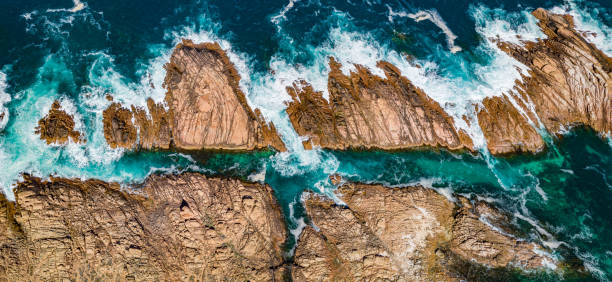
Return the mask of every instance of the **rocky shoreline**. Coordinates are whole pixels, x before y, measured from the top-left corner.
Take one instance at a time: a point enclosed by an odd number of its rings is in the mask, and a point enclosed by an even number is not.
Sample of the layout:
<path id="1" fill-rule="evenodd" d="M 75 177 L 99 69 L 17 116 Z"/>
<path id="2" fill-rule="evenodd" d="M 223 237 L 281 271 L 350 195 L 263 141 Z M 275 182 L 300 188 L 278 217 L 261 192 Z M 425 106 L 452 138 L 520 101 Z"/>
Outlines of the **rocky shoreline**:
<path id="1" fill-rule="evenodd" d="M 521 271 L 546 271 L 548 266 L 559 264 L 541 246 L 513 235 L 512 228 L 505 225 L 509 218 L 488 204 L 458 196 L 451 200 L 433 190 L 418 186 L 397 188 L 344 182 L 335 176 L 336 197 L 341 203 L 315 193 L 305 192 L 304 205 L 310 223 L 297 239 L 294 256 L 286 256 L 283 247 L 289 235 L 283 214 L 270 186 L 232 179 L 210 178 L 198 173 L 185 173 L 180 175 L 150 176 L 142 185 L 127 187 L 101 181 L 53 178 L 46 180 L 26 175 L 15 189 L 15 203 L 0 198 L 0 278 L 8 280 L 268 280 L 402 280 L 457 281 L 471 278 L 459 268 L 471 265 L 484 269 L 517 268 Z M 491 154 L 537 153 L 547 148 L 540 130 L 555 134 L 569 126 L 586 125 L 604 135 L 612 132 L 612 60 L 587 41 L 574 28 L 572 18 L 539 9 L 533 12 L 547 38 L 522 45 L 498 42 L 500 48 L 528 67 L 529 71 L 511 92 L 485 99 L 474 109 L 480 126 Z M 266 121 L 258 109 L 252 110 L 239 86 L 240 76 L 219 44 L 184 41 L 176 47 L 166 68 L 165 87 L 167 91 L 164 105 L 147 100 L 147 108 L 125 107 L 108 96 L 112 103 L 103 113 L 104 136 L 110 147 L 138 150 L 215 151 L 235 152 L 268 149 L 287 151 L 273 124 Z M 476 151 L 473 140 L 438 103 L 404 77 L 398 68 L 387 62 L 379 62 L 378 67 L 386 73 L 383 79 L 359 64 L 348 76 L 341 72 L 339 63 L 329 58 L 328 101 L 305 81 L 296 82 L 286 90 L 293 99 L 287 103 L 286 112 L 296 132 L 304 139 L 304 149 L 358 150 L 363 149 L 400 150 L 424 147 Z M 36 130 L 47 143 L 85 142 L 75 128 L 74 119 L 55 102 Z"/>
<path id="2" fill-rule="evenodd" d="M 143 281 L 179 279 L 280 281 L 289 276 L 295 281 L 328 279 L 457 280 L 463 277 L 449 267 L 459 258 L 489 267 L 521 266 L 525 269 L 544 269 L 544 262 L 553 260 L 536 251 L 543 247 L 504 234 L 480 221 L 480 217 L 490 218 L 492 222 L 504 216 L 483 202 L 472 203 L 463 197 L 456 204 L 434 191 L 421 187 L 390 188 L 382 186 L 344 183 L 336 191 L 347 206 L 339 205 L 324 196 L 308 194 L 305 204 L 311 223 L 299 236 L 293 261 L 284 256 L 283 247 L 288 233 L 281 210 L 269 186 L 230 179 L 210 178 L 198 173 L 186 173 L 181 175 L 151 176 L 140 186 L 121 188 L 119 184 L 100 181 L 56 178 L 45 180 L 25 175 L 15 189 L 15 203 L 2 198 L 0 202 L 0 277 L 9 280 L 132 280 Z"/>

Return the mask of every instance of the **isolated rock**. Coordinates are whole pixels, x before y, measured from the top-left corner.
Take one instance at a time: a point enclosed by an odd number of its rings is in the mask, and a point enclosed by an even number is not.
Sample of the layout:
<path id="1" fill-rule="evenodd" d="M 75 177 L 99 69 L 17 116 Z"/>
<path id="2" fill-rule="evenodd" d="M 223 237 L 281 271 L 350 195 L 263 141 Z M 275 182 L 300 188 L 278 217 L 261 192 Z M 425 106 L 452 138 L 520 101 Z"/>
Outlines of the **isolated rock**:
<path id="1" fill-rule="evenodd" d="M 135 119 L 135 127 L 139 133 L 138 144 L 134 141 L 119 143 L 113 135 L 131 136 L 132 130 L 128 122 L 120 122 L 124 127 L 113 125 L 114 120 L 124 120 L 131 114 L 117 110 L 114 103 L 108 110 L 108 119 L 105 111 L 104 123 L 106 128 L 122 132 L 110 132 L 105 135 L 109 144 L 127 148 L 153 149 L 157 148 L 166 149 L 173 147 L 185 150 L 217 150 L 240 151 L 264 149 L 270 146 L 280 151 L 287 150 L 272 123 L 267 123 L 259 110 L 253 111 L 247 103 L 246 98 L 239 86 L 240 76 L 224 51 L 215 43 L 196 44 L 186 40 L 176 46 L 169 63 L 165 65 L 167 71 L 164 86 L 167 90 L 166 98 L 167 110 L 163 105 L 148 101 L 148 116 L 145 109 L 133 108 L 129 110 Z M 116 114 L 120 114 L 121 118 L 115 119 Z"/>
<path id="2" fill-rule="evenodd" d="M 71 140 L 74 142 L 86 142 L 81 137 L 81 133 L 75 130 L 75 123 L 72 116 L 62 110 L 59 101 L 55 101 L 46 116 L 39 120 L 38 125 L 36 128 L 36 133 L 40 134 L 40 138 L 50 144 L 54 143 L 57 144 L 64 144 Z"/>
<path id="3" fill-rule="evenodd" d="M 453 120 L 440 106 L 401 74 L 395 66 L 382 61 L 378 65 L 385 73 L 387 78 L 381 78 L 373 74 L 365 67 L 356 64 L 357 71 L 347 76 L 340 71 L 341 65 L 332 58 L 329 63 L 331 69 L 328 82 L 329 102 L 322 97 L 322 93 L 314 91 L 312 87 L 305 82 L 296 83 L 287 90 L 293 99 L 288 105 L 287 110 L 291 122 L 299 135 L 310 137 L 305 143 L 305 147 L 319 146 L 330 149 L 375 148 L 390 150 L 414 148 L 423 146 L 444 147 L 451 149 L 472 149 L 472 142 L 466 133 L 456 128 Z"/>
<path id="4" fill-rule="evenodd" d="M 215 178 L 209 178 L 192 172 L 178 176 L 151 176 L 142 187 L 131 191 L 122 191 L 118 184 L 92 180 L 87 181 L 53 178 L 49 181 L 27 176 L 15 189 L 16 203 L 0 200 L 0 280 L 14 281 L 67 280 L 111 280 L 120 281 L 199 280 L 212 281 L 216 280 L 267 281 L 280 279 L 283 261 L 281 247 L 286 237 L 284 221 L 271 189 L 267 186 Z"/>
<path id="5" fill-rule="evenodd" d="M 586 125 L 601 133 L 612 133 L 612 58 L 608 57 L 594 45 L 586 41 L 582 33 L 575 30 L 572 16 L 553 14 L 541 8 L 532 13 L 539 21 L 539 26 L 547 38 L 533 42 L 525 42 L 523 46 L 506 42 L 499 42 L 499 46 L 510 55 L 528 67 L 530 71 L 523 78 L 523 82 L 516 85 L 514 95 L 525 101 L 532 101 L 535 111 L 530 115 L 536 114 L 546 129 L 552 133 L 559 133 L 569 126 L 578 125 Z"/>
<path id="6" fill-rule="evenodd" d="M 533 153 L 541 151 L 546 147 L 543 138 L 535 129 L 535 124 L 530 124 L 525 116 L 523 116 L 513 105 L 507 96 L 485 98 L 482 102 L 484 108 L 479 110 L 478 115 L 478 122 L 486 139 L 488 150 L 493 154 L 507 154 L 521 152 L 528 152 Z"/>
<path id="7" fill-rule="evenodd" d="M 307 227 L 298 240 L 292 272 L 294 279 L 311 281 L 318 280 L 396 280 L 423 281 L 458 280 L 467 278 L 453 269 L 457 263 L 473 262 L 489 267 L 510 267 L 517 265 L 530 269 L 542 267 L 546 258 L 535 252 L 539 246 L 503 234 L 481 221 L 479 217 L 498 219 L 501 215 L 495 210 L 482 203 L 473 206 L 467 199 L 461 198 L 461 204 L 455 204 L 433 190 L 420 187 L 390 188 L 377 185 L 345 184 L 338 189 L 337 195 L 347 206 L 340 206 L 327 198 L 310 194 L 305 201 L 306 211 L 317 231 L 312 227 Z"/>

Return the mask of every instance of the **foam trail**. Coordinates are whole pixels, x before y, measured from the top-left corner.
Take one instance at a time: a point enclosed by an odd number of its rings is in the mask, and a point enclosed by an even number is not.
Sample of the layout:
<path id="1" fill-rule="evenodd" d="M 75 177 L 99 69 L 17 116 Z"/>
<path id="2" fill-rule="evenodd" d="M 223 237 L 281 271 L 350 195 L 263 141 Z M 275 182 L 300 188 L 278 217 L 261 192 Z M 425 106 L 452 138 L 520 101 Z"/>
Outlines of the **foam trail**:
<path id="1" fill-rule="evenodd" d="M 6 126 L 8 122 L 9 118 L 9 112 L 7 107 L 6 109 L 6 104 L 10 102 L 11 100 L 11 96 L 7 93 L 6 92 L 7 85 L 6 80 L 6 74 L 0 71 L 0 131 L 2 131 Z"/>
<path id="2" fill-rule="evenodd" d="M 72 8 L 68 9 L 64 8 L 56 9 L 47 9 L 47 12 L 70 12 L 75 13 L 82 10 L 86 8 L 86 3 L 84 3 L 79 0 L 73 0 L 73 2 L 74 6 Z"/>
<path id="3" fill-rule="evenodd" d="M 286 21 L 286 17 L 285 14 L 294 7 L 294 4 L 300 0 L 289 0 L 289 3 L 285 6 L 283 8 L 279 13 L 278 15 L 271 17 L 270 21 L 276 25 L 277 25 L 280 23 L 281 19 L 285 19 Z"/>
<path id="4" fill-rule="evenodd" d="M 452 53 L 460 52 L 463 48 L 456 46 L 454 42 L 457 37 L 451 30 L 436 10 L 424 10 L 409 14 L 405 12 L 394 12 L 389 5 L 389 18 L 391 22 L 393 17 L 393 16 L 408 17 L 412 19 L 416 22 L 419 22 L 424 20 L 428 20 L 430 21 L 443 31 L 444 34 L 446 35 L 448 47 Z"/>

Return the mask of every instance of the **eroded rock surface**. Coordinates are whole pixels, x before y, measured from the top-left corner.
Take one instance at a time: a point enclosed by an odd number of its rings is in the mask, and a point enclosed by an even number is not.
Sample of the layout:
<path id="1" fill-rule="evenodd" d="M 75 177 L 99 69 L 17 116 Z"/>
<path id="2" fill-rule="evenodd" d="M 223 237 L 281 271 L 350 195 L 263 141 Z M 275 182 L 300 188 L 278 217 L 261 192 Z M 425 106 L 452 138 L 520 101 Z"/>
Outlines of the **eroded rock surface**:
<path id="1" fill-rule="evenodd" d="M 481 203 L 474 206 L 466 199 L 462 199 L 460 204 L 454 203 L 432 190 L 419 187 L 389 188 L 378 185 L 344 184 L 337 192 L 338 197 L 348 206 L 338 206 L 330 199 L 310 194 L 305 203 L 307 212 L 317 230 L 308 226 L 300 236 L 295 253 L 295 266 L 291 269 L 295 280 L 384 280 L 433 281 L 466 279 L 461 273 L 454 271 L 455 265 L 460 262 L 473 262 L 490 267 L 507 267 L 513 265 L 520 265 L 528 269 L 542 267 L 545 257 L 535 252 L 540 246 L 502 234 L 478 219 L 484 217 L 495 219 L 501 217 L 496 210 Z"/>
<path id="2" fill-rule="evenodd" d="M 271 189 L 264 185 L 243 183 L 239 181 L 204 177 L 200 174 L 188 173 L 178 176 L 151 176 L 142 187 L 131 192 L 121 191 L 119 185 L 94 180 L 86 181 L 53 178 L 48 182 L 29 176 L 15 188 L 16 203 L 8 202 L 3 198 L 0 203 L 0 280 L 14 281 L 69 280 L 155 281 L 186 280 L 210 281 L 229 280 L 271 281 L 280 279 L 282 262 L 281 249 L 286 233 L 282 216 Z"/>
<path id="3" fill-rule="evenodd" d="M 36 133 L 40 134 L 40 138 L 50 144 L 64 144 L 71 140 L 74 142 L 85 142 L 81 137 L 81 133 L 75 130 L 75 123 L 73 117 L 64 111 L 61 107 L 59 101 L 55 101 L 46 116 L 39 120 L 38 125 L 36 128 Z"/>
<path id="4" fill-rule="evenodd" d="M 286 149 L 273 124 L 266 122 L 258 108 L 254 112 L 248 105 L 244 94 L 239 87 L 240 76 L 224 51 L 215 43 L 194 44 L 190 41 L 184 41 L 176 46 L 169 63 L 165 66 L 167 72 L 164 84 L 167 90 L 166 101 L 168 108 L 149 100 L 148 105 L 149 117 L 143 109 L 133 108 L 127 112 L 117 110 L 115 104 L 105 111 L 104 127 L 112 129 L 105 135 L 109 144 L 124 148 L 167 149 L 171 147 L 187 150 L 219 150 L 238 151 L 262 149 L 270 146 L 282 152 Z M 133 115 L 136 123 L 132 127 L 125 117 Z M 138 145 L 135 138 L 131 138 L 133 129 L 139 132 Z M 118 142 L 114 135 L 127 138 L 126 142 Z"/>
<path id="5" fill-rule="evenodd" d="M 515 95 L 525 101 L 531 101 L 544 127 L 552 133 L 557 133 L 563 129 L 573 125 L 586 125 L 601 133 L 612 133 L 612 127 L 612 74 L 612 58 L 607 56 L 595 46 L 585 40 L 582 33 L 576 30 L 571 16 L 554 14 L 540 8 L 531 13 L 539 20 L 539 26 L 547 38 L 533 42 L 525 42 L 524 46 L 500 41 L 499 46 L 505 51 L 529 68 L 528 76 L 523 77 L 524 83 L 519 83 L 515 89 Z"/>
<path id="6" fill-rule="evenodd" d="M 493 154 L 507 154 L 519 152 L 526 152 L 535 153 L 545 149 L 545 144 L 543 138 L 535 129 L 536 124 L 530 124 L 527 119 L 512 103 L 507 96 L 485 98 L 482 102 L 484 108 L 478 112 L 478 123 L 487 141 L 488 150 Z"/>
<path id="7" fill-rule="evenodd" d="M 322 97 L 322 93 L 316 92 L 305 82 L 297 83 L 287 90 L 294 100 L 288 104 L 287 112 L 294 127 L 299 135 L 311 137 L 304 143 L 306 147 L 318 146 L 331 149 L 366 148 L 393 149 L 405 149 L 423 146 L 444 147 L 451 149 L 473 149 L 472 141 L 464 131 L 456 129 L 453 119 L 434 101 L 402 75 L 396 67 L 386 62 L 381 62 L 377 65 L 386 73 L 386 79 L 373 74 L 365 67 L 356 64 L 357 71 L 347 76 L 341 72 L 339 63 L 332 58 L 330 62 L 331 71 L 328 79 L 329 102 Z"/>

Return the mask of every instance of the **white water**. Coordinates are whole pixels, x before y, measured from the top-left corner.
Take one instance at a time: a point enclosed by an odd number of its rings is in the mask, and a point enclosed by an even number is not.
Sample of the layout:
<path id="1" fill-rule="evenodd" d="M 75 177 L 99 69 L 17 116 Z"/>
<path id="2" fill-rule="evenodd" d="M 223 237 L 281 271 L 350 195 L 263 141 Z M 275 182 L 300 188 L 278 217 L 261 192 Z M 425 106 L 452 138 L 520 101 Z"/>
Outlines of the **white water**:
<path id="1" fill-rule="evenodd" d="M 9 112 L 7 107 L 5 106 L 11 101 L 11 97 L 6 91 L 7 85 L 6 78 L 6 74 L 0 71 L 0 132 L 4 129 L 7 124 L 9 120 Z"/>
<path id="2" fill-rule="evenodd" d="M 463 49 L 460 47 L 455 45 L 455 40 L 457 37 L 451 30 L 443 19 L 436 10 L 426 10 L 418 11 L 415 13 L 407 13 L 403 11 L 399 12 L 392 11 L 392 7 L 388 6 L 389 12 L 389 21 L 393 22 L 393 17 L 407 17 L 412 19 L 417 23 L 421 21 L 426 20 L 430 21 L 439 28 L 446 35 L 448 47 L 451 53 L 455 53 L 460 51 Z"/>

